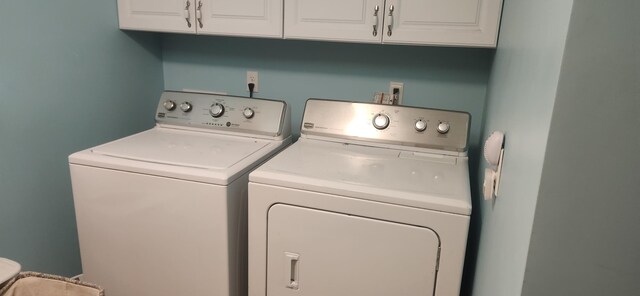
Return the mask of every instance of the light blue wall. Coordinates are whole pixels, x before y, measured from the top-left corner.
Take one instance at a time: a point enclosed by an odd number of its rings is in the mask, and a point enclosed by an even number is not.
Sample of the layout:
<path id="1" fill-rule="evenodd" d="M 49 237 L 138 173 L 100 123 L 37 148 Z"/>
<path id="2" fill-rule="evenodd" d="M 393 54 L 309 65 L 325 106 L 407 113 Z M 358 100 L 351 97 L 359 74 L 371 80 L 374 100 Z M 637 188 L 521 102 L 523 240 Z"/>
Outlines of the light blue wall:
<path id="1" fill-rule="evenodd" d="M 67 275 L 75 275 L 81 272 L 67 157 L 72 152 L 152 126 L 154 105 L 163 87 L 160 41 L 154 34 L 124 33 L 117 29 L 116 1 L 0 1 L 0 212 L 0 257 L 6 257 L 21 262 L 24 269 Z"/>
<path id="2" fill-rule="evenodd" d="M 389 81 L 401 81 L 405 83 L 404 105 L 420 106 L 468 111 L 472 114 L 471 142 L 477 147 L 485 100 L 486 87 L 493 50 L 356 44 L 284 40 L 178 35 L 163 35 L 163 54 L 165 85 L 167 89 L 179 90 L 185 88 L 225 92 L 232 95 L 246 95 L 246 70 L 255 70 L 259 72 L 260 91 L 257 97 L 286 99 L 292 106 L 294 134 L 298 132 L 305 101 L 310 97 L 365 101 L 370 101 L 376 91 L 388 91 Z"/>
<path id="3" fill-rule="evenodd" d="M 474 236 L 472 246 L 477 246 L 477 259 L 473 287 L 473 296 L 507 296 L 520 295 L 522 288 L 533 220 L 552 112 L 554 104 L 573 0 L 554 1 L 552 6 L 549 1 L 505 1 L 499 42 L 494 61 L 487 96 L 487 105 L 483 135 L 487 136 L 493 130 L 505 131 L 506 139 L 503 172 L 499 195 L 495 202 L 479 202 L 472 223 Z"/>
<path id="4" fill-rule="evenodd" d="M 195 89 L 225 92 L 234 95 L 245 95 L 245 71 L 254 69 L 260 72 L 260 97 L 283 98 L 292 104 L 294 132 L 298 132 L 305 99 L 312 97 L 369 101 L 375 91 L 387 91 L 390 80 L 405 82 L 405 104 L 466 111 L 472 113 L 471 148 L 472 179 L 477 172 L 481 137 L 496 129 L 507 131 L 507 143 L 503 184 L 500 197 L 494 204 L 481 202 L 474 186 L 474 212 L 465 278 L 466 295 L 518 295 L 521 291 L 538 188 L 571 8 L 573 0 L 556 1 L 554 5 L 533 1 L 505 1 L 500 42 L 494 61 L 494 50 L 354 44 L 165 34 L 161 40 L 153 33 L 122 32 L 118 30 L 115 1 L 84 2 L 64 0 L 52 2 L 0 1 L 0 129 L 0 256 L 19 260 L 27 269 L 69 275 L 80 273 L 75 223 L 66 156 L 75 151 L 150 127 L 157 98 L 164 85 L 168 89 Z M 30 12 L 27 19 L 22 12 Z"/>
<path id="5" fill-rule="evenodd" d="M 636 16 L 640 9 L 640 2 L 636 0 L 605 1 L 597 0 L 575 1 L 551 124 L 528 258 L 523 295 L 575 295 L 588 296 L 611 295 L 640 295 L 640 181 L 640 19 Z"/>

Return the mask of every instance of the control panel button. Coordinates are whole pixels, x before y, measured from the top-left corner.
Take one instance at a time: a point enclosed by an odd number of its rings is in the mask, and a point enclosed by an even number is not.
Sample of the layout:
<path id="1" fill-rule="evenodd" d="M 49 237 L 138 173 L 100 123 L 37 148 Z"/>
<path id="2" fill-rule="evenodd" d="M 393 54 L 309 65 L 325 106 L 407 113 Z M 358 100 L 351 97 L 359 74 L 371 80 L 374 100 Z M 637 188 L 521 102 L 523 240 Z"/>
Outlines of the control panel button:
<path id="1" fill-rule="evenodd" d="M 380 114 L 375 115 L 372 122 L 374 127 L 377 129 L 382 130 L 388 127 L 389 126 L 390 120 L 388 116 L 384 114 L 378 113 Z"/>
<path id="2" fill-rule="evenodd" d="M 445 134 L 449 132 L 450 128 L 450 124 L 447 122 L 440 122 L 437 128 L 437 131 L 441 134 Z"/>
<path id="3" fill-rule="evenodd" d="M 249 119 L 253 117 L 255 113 L 253 109 L 249 108 L 245 108 L 243 111 L 243 114 L 245 118 Z"/>
<path id="4" fill-rule="evenodd" d="M 222 116 L 224 113 L 225 109 L 223 105 L 219 103 L 214 103 L 210 108 L 209 112 L 211 116 L 216 118 Z"/>
<path id="5" fill-rule="evenodd" d="M 192 106 L 191 103 L 187 102 L 183 102 L 182 104 L 181 102 L 180 109 L 184 112 L 190 112 L 192 110 Z"/>
<path id="6" fill-rule="evenodd" d="M 415 127 L 416 131 L 421 132 L 425 131 L 427 127 L 427 123 L 426 122 L 422 120 L 419 120 L 415 122 Z"/>
<path id="7" fill-rule="evenodd" d="M 163 104 L 164 108 L 169 111 L 171 111 L 175 109 L 176 107 L 176 105 L 174 101 L 170 100 L 166 100 Z"/>

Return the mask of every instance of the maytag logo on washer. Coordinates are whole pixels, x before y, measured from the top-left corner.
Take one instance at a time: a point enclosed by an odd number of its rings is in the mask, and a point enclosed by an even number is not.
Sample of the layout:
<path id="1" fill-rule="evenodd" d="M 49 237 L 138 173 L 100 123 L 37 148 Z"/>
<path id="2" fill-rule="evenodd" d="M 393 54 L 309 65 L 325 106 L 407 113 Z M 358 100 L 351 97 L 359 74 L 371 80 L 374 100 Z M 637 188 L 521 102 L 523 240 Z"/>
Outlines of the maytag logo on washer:
<path id="1" fill-rule="evenodd" d="M 159 112 L 158 115 L 159 118 L 164 118 L 165 117 L 165 113 Z"/>
<path id="2" fill-rule="evenodd" d="M 314 123 L 305 122 L 303 126 L 305 127 L 303 128 L 310 129 L 314 128 Z"/>

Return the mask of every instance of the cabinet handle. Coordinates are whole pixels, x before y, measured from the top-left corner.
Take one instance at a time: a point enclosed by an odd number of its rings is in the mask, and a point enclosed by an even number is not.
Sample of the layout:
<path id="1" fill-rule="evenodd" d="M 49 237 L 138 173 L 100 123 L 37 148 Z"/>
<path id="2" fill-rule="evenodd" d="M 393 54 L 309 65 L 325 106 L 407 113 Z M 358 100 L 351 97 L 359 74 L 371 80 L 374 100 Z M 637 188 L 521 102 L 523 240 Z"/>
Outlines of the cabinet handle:
<path id="1" fill-rule="evenodd" d="M 392 36 L 393 17 L 394 6 L 395 5 L 390 5 L 389 10 L 389 15 L 388 13 L 389 21 L 387 33 L 388 36 Z"/>
<path id="2" fill-rule="evenodd" d="M 198 1 L 198 5 L 196 13 L 196 17 L 200 28 L 203 28 L 202 18 L 202 14 L 201 10 L 202 6 L 202 1 Z"/>
<path id="3" fill-rule="evenodd" d="M 378 17 L 379 7 L 377 4 L 374 9 L 374 17 L 373 32 L 373 36 L 377 36 L 378 32 L 378 25 L 379 19 Z"/>
<path id="4" fill-rule="evenodd" d="M 183 15 L 186 21 L 189 28 L 191 28 L 190 15 L 190 10 L 189 12 L 190 5 L 190 1 L 186 1 L 186 6 L 184 10 Z"/>

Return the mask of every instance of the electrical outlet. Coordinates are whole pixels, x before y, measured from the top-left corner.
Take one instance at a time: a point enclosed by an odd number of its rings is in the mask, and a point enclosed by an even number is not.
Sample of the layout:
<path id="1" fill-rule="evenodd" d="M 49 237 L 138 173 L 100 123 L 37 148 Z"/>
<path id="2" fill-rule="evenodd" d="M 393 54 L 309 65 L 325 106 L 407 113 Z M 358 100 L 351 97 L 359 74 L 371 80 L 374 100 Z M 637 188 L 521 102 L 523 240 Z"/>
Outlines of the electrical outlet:
<path id="1" fill-rule="evenodd" d="M 394 81 L 390 82 L 389 90 L 389 94 L 392 99 L 394 98 L 394 92 L 397 88 L 398 95 L 397 93 L 397 100 L 394 100 L 392 104 L 395 105 L 401 105 L 403 100 L 403 90 L 404 84 L 401 82 L 392 82 Z"/>
<path id="2" fill-rule="evenodd" d="M 247 71 L 246 82 L 247 80 L 246 86 L 247 84 L 246 90 L 249 91 L 248 84 L 250 83 L 254 83 L 254 93 L 256 93 L 259 91 L 258 72 L 256 71 Z"/>

